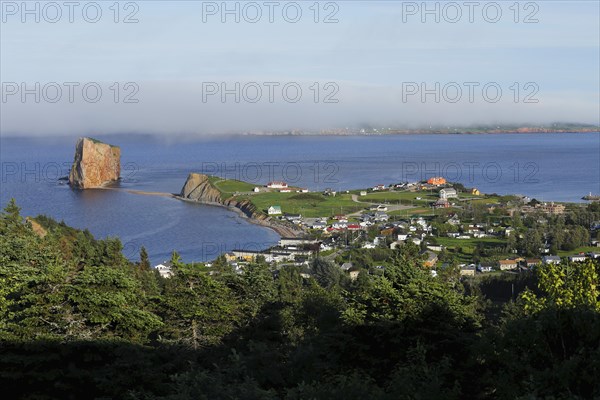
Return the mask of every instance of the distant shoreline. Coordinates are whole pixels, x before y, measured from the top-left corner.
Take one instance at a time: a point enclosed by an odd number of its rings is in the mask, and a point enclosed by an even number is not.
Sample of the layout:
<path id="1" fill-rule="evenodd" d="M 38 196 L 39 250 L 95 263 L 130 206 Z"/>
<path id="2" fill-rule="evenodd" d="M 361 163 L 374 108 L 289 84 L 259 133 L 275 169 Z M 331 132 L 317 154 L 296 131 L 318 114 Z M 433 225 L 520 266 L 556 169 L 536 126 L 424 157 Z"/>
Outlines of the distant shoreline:
<path id="1" fill-rule="evenodd" d="M 350 130 L 338 129 L 325 129 L 318 131 L 291 130 L 238 132 L 177 134 L 159 133 L 154 134 L 138 133 L 121 134 L 117 133 L 108 133 L 102 136 L 108 140 L 112 137 L 130 138 L 135 137 L 161 138 L 166 137 L 183 140 L 249 137 L 327 137 L 394 136 L 429 135 L 495 135 L 558 134 L 571 135 L 600 133 L 600 127 L 575 127 L 567 129 L 537 128 L 529 127 L 516 127 L 518 128 L 480 129 L 469 129 L 465 128 L 455 129 L 396 129 L 376 131 L 370 129 L 363 132 L 354 128 Z M 0 139 L 43 139 L 56 138 L 70 139 L 77 136 L 57 135 L 22 135 L 11 133 L 2 133 Z"/>
<path id="2" fill-rule="evenodd" d="M 413 135 L 494 135 L 505 134 L 509 135 L 530 134 L 571 134 L 569 135 L 596 133 L 600 133 L 600 129 L 596 128 L 594 129 L 562 130 L 539 129 L 525 130 L 516 129 L 508 130 L 471 131 L 467 130 L 452 131 L 432 130 L 422 130 L 418 129 L 412 130 L 397 130 L 377 132 L 337 132 L 333 131 L 311 132 L 273 132 L 263 133 L 255 132 L 232 134 L 228 134 L 223 136 L 242 136 L 247 137 L 258 136 L 262 137 L 277 136 L 296 136 L 300 137 L 304 136 L 308 137 L 329 136 L 351 137 L 362 136 L 390 136 Z"/>

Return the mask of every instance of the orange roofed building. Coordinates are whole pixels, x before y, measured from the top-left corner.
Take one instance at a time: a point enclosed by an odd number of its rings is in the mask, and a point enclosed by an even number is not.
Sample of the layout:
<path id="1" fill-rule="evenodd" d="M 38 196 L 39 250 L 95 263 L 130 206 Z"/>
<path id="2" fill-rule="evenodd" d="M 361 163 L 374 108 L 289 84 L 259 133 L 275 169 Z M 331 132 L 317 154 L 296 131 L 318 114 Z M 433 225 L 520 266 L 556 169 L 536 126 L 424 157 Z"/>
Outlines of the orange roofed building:
<path id="1" fill-rule="evenodd" d="M 443 185 L 447 183 L 446 179 L 442 177 L 433 177 L 428 179 L 427 183 L 431 185 Z"/>

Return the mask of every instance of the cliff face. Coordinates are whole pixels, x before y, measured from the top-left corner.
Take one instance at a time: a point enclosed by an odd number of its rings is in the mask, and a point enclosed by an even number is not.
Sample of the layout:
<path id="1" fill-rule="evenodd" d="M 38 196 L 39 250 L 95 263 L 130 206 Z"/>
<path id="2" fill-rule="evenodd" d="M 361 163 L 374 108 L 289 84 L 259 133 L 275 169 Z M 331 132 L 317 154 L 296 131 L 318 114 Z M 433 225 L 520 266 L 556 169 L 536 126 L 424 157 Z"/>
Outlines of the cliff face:
<path id="1" fill-rule="evenodd" d="M 211 203 L 218 203 L 222 204 L 221 194 L 210 182 L 208 176 L 196 173 L 190 173 L 180 194 L 181 197 L 183 198 L 200 202 Z"/>
<path id="2" fill-rule="evenodd" d="M 190 173 L 181 191 L 180 196 L 185 199 L 207 204 L 215 204 L 238 209 L 248 217 L 257 220 L 265 220 L 269 217 L 259 211 L 253 203 L 248 200 L 223 199 L 219 190 L 212 185 L 207 175 L 196 173 Z"/>
<path id="3" fill-rule="evenodd" d="M 88 138 L 81 138 L 77 141 L 74 162 L 69 175 L 69 182 L 72 187 L 81 189 L 85 189 L 105 186 L 118 181 L 120 174 L 120 148 Z"/>

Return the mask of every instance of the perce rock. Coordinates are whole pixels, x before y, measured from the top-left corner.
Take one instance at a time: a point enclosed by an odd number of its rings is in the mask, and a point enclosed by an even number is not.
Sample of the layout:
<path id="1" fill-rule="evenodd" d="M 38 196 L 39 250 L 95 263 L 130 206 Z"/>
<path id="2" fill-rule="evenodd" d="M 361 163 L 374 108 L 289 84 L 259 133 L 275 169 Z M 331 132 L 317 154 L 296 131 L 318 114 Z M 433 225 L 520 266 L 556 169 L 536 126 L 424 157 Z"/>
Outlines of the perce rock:
<path id="1" fill-rule="evenodd" d="M 69 182 L 72 187 L 81 189 L 96 188 L 105 186 L 118 181 L 120 177 L 120 148 L 116 146 L 111 145 L 89 138 L 80 138 L 76 145 L 76 150 L 73 164 L 69 176 Z"/>

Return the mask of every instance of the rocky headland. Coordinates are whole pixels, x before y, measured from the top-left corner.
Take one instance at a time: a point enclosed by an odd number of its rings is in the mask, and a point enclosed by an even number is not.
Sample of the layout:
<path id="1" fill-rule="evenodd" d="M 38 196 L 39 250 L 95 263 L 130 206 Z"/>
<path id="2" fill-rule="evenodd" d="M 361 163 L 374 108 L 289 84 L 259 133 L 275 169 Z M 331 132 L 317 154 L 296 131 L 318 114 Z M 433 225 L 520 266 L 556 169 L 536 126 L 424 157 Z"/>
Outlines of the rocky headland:
<path id="1" fill-rule="evenodd" d="M 221 192 L 210 182 L 209 176 L 198 173 L 190 173 L 178 197 L 183 200 L 195 202 L 210 205 L 223 206 L 233 210 L 248 218 L 252 223 L 273 229 L 280 235 L 284 237 L 293 237 L 297 236 L 303 232 L 294 227 L 285 224 L 277 220 L 273 219 L 261 211 L 249 200 L 238 200 L 234 198 L 230 198 L 226 199 L 222 198 Z"/>

